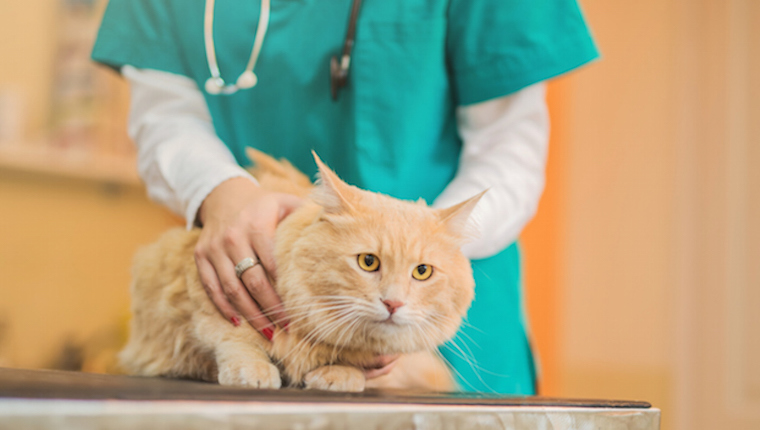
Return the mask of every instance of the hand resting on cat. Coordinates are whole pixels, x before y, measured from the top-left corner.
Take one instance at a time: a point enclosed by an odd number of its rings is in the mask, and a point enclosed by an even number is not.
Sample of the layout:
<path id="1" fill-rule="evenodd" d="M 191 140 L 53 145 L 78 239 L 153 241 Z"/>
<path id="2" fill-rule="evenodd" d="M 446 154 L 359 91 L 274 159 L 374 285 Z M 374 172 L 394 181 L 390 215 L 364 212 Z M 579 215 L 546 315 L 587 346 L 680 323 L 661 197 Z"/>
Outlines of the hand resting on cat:
<path id="1" fill-rule="evenodd" d="M 280 327 L 288 323 L 279 298 L 268 280 L 268 275 L 276 279 L 276 265 L 274 259 L 275 232 L 278 223 L 302 204 L 302 199 L 291 194 L 274 192 L 258 186 L 248 178 L 236 177 L 219 184 L 204 200 L 198 212 L 198 219 L 203 227 L 194 251 L 194 255 L 200 280 L 212 301 L 227 320 L 236 326 L 246 320 L 261 333 L 271 338 L 276 327 L 260 310 L 271 309 L 270 318 L 280 321 Z M 261 263 L 247 270 L 238 279 L 234 267 L 239 261 L 253 256 Z"/>
<path id="2" fill-rule="evenodd" d="M 271 342 L 249 325 L 232 326 L 216 309 L 201 285 L 193 254 L 200 230 L 173 229 L 137 254 L 133 269 L 131 334 L 119 360 L 129 374 L 196 378 L 228 385 L 268 388 L 286 386 L 343 391 L 361 391 L 367 386 L 449 391 L 455 389 L 453 379 L 437 355 L 437 347 L 454 336 L 474 297 L 474 284 L 470 263 L 459 249 L 469 236 L 467 219 L 483 193 L 448 209 L 431 209 L 423 201 L 409 202 L 358 189 L 343 182 L 315 156 L 321 178 L 313 187 L 308 178 L 285 161 L 278 161 L 253 149 L 248 154 L 255 163 L 254 174 L 263 188 L 304 198 L 305 202 L 277 226 L 275 248 L 278 276 L 272 284 L 281 299 L 290 322 L 287 331 L 277 328 Z M 376 360 L 377 355 L 402 354 L 391 373 L 367 382 L 361 368 Z"/>

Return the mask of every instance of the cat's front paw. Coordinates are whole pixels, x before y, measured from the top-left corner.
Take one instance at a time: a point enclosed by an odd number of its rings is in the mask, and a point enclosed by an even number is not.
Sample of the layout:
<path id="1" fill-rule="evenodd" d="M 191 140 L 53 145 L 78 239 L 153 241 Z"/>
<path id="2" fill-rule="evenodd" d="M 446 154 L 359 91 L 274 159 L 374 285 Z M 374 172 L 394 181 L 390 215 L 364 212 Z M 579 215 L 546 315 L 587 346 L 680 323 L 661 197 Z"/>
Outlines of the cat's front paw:
<path id="1" fill-rule="evenodd" d="M 279 389 L 282 384 L 279 369 L 271 363 L 260 360 L 252 361 L 237 361 L 229 363 L 220 364 L 219 368 L 218 379 L 220 385 L 235 386 L 240 386 L 265 389 Z"/>
<path id="2" fill-rule="evenodd" d="M 354 367 L 335 365 L 320 367 L 308 373 L 304 379 L 306 389 L 313 389 L 348 392 L 360 392 L 364 390 L 365 384 L 365 378 L 363 373 L 358 369 Z"/>

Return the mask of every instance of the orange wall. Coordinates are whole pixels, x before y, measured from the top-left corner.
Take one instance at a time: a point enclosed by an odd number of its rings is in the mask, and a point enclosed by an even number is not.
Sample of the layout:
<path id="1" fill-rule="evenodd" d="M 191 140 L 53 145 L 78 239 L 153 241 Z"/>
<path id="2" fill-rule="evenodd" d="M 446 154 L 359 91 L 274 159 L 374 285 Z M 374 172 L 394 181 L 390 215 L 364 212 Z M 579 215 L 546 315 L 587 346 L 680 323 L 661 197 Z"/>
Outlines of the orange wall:
<path id="1" fill-rule="evenodd" d="M 539 362 L 539 391 L 541 395 L 556 396 L 560 394 L 560 357 L 559 344 L 561 334 L 559 325 L 562 299 L 558 271 L 561 264 L 560 251 L 562 230 L 560 220 L 563 215 L 563 193 L 565 192 L 561 178 L 563 166 L 566 162 L 563 136 L 565 116 L 561 115 L 560 108 L 563 98 L 567 97 L 568 89 L 561 78 L 548 84 L 547 99 L 551 116 L 551 134 L 547 167 L 545 191 L 541 199 L 538 212 L 521 236 L 524 264 L 524 279 L 526 290 L 527 306 L 534 350 Z"/>
<path id="2" fill-rule="evenodd" d="M 572 397 L 645 399 L 664 409 L 663 427 L 671 426 L 672 352 L 673 239 L 675 142 L 678 136 L 680 100 L 676 90 L 692 70 L 677 70 L 678 46 L 682 39 L 677 2 L 657 0 L 630 2 L 611 2 L 607 0 L 581 0 L 601 53 L 601 60 L 552 83 L 549 99 L 553 130 L 546 195 L 535 221 L 525 233 L 526 277 L 531 318 L 546 373 L 544 393 Z"/>

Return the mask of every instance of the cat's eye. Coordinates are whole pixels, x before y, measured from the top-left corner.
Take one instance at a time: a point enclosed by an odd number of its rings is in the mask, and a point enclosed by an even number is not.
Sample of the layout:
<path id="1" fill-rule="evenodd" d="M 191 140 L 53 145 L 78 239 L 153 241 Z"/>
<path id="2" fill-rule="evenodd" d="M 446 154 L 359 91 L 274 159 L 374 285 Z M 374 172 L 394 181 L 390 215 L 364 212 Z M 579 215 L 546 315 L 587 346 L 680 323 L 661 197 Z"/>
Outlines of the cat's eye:
<path id="1" fill-rule="evenodd" d="M 368 253 L 363 253 L 358 255 L 358 263 L 361 269 L 369 272 L 373 272 L 378 270 L 380 265 L 380 261 L 378 257 L 372 254 Z"/>
<path id="2" fill-rule="evenodd" d="M 425 264 L 421 264 L 414 269 L 412 273 L 413 278 L 417 280 L 422 281 L 426 280 L 430 278 L 433 272 L 433 267 Z"/>

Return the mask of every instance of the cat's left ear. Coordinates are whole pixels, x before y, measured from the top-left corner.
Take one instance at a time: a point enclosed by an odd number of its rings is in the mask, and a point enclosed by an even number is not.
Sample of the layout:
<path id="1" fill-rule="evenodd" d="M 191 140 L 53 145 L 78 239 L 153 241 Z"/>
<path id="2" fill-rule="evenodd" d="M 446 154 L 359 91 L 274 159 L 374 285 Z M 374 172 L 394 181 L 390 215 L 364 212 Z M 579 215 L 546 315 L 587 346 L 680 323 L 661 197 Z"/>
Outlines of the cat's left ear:
<path id="1" fill-rule="evenodd" d="M 480 193 L 460 203 L 448 208 L 438 210 L 438 214 L 441 222 L 445 224 L 449 232 L 463 239 L 470 239 L 477 235 L 477 230 L 473 223 L 468 222 L 471 214 L 479 201 L 488 190 L 485 190 Z"/>
<path id="2" fill-rule="evenodd" d="M 352 187 L 340 179 L 332 170 L 327 167 L 317 155 L 315 151 L 311 151 L 319 170 L 319 176 L 314 190 L 311 195 L 312 199 L 318 204 L 324 208 L 327 213 L 332 214 L 339 214 L 354 211 L 354 206 L 351 204 L 350 199 L 353 192 Z"/>

